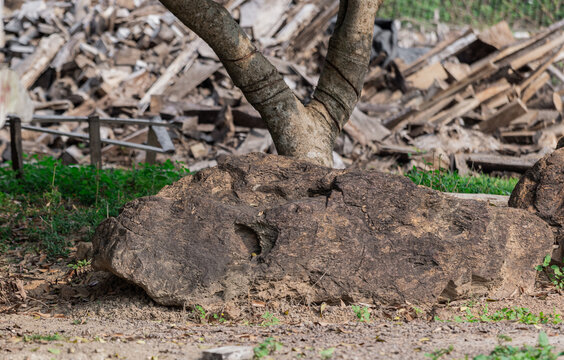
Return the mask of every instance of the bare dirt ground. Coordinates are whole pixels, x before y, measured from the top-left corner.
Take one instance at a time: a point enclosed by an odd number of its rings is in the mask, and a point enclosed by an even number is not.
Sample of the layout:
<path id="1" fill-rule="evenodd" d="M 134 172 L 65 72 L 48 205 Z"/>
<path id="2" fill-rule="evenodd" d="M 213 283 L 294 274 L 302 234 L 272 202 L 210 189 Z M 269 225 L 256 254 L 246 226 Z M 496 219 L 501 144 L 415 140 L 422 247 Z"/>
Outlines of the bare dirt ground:
<path id="1" fill-rule="evenodd" d="M 370 310 L 370 321 L 360 322 L 348 303 L 312 305 L 289 302 L 283 299 L 268 303 L 228 304 L 222 309 L 206 309 L 206 314 L 190 309 L 168 308 L 157 305 L 140 289 L 111 276 L 84 268 L 78 271 L 67 268 L 65 263 L 52 264 L 40 255 L 7 252 L 0 260 L 0 359 L 201 359 L 204 350 L 227 345 L 256 346 L 271 336 L 283 346 L 269 357 L 276 359 L 321 359 L 324 350 L 327 358 L 333 347 L 331 359 L 423 359 L 436 350 L 453 348 L 440 359 L 461 359 L 491 352 L 499 342 L 498 335 L 510 336 L 512 346 L 535 345 L 540 330 L 548 334 L 550 343 L 558 350 L 564 350 L 564 330 L 562 324 L 526 324 L 508 321 L 468 323 L 451 321 L 457 316 L 464 316 L 468 310 L 474 314 L 492 313 L 503 308 L 527 307 L 532 314 L 564 314 L 564 297 L 546 284 L 540 284 L 535 294 L 521 295 L 506 300 L 476 299 L 441 305 L 426 309 L 365 306 Z"/>

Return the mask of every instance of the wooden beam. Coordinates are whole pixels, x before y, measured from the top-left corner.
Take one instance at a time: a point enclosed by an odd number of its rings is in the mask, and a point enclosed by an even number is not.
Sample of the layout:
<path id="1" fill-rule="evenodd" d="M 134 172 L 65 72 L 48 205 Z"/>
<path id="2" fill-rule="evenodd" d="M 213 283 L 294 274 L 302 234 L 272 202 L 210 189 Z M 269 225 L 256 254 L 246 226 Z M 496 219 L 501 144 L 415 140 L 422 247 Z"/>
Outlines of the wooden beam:
<path id="1" fill-rule="evenodd" d="M 13 170 L 17 172 L 17 176 L 20 177 L 23 175 L 23 156 L 21 119 L 13 116 L 10 120 L 10 132 L 11 154 L 12 166 Z"/>
<path id="2" fill-rule="evenodd" d="M 455 97 L 456 96 L 452 95 L 443 99 L 432 106 L 416 113 L 405 121 L 405 124 L 418 125 L 426 124 L 429 120 L 431 118 L 441 111 L 444 108 L 454 101 Z M 397 126 L 392 130 L 396 131 L 405 125 L 400 123 L 401 127 Z"/>
<path id="3" fill-rule="evenodd" d="M 507 22 L 504 20 L 488 28 L 483 31 L 478 35 L 478 39 L 485 43 L 494 47 L 498 50 L 510 46 L 515 43 L 515 39 L 511 30 Z"/>
<path id="4" fill-rule="evenodd" d="M 438 114 L 434 117 L 429 120 L 429 122 L 436 126 L 446 125 L 456 118 L 461 116 L 469 112 L 477 107 L 482 103 L 478 98 L 470 97 L 472 98 L 462 100 L 457 104 L 450 108 Z"/>
<path id="5" fill-rule="evenodd" d="M 284 27 L 277 32 L 275 39 L 277 43 L 285 42 L 290 40 L 296 34 L 308 24 L 311 23 L 312 20 L 319 11 L 318 7 L 314 4 L 303 4 L 300 9 L 293 18 L 292 20 L 288 21 Z"/>
<path id="6" fill-rule="evenodd" d="M 491 84 L 485 89 L 476 94 L 475 97 L 482 102 L 484 102 L 511 88 L 511 86 L 508 81 L 504 78 L 503 78 L 496 82 Z"/>
<path id="7" fill-rule="evenodd" d="M 528 158 L 489 154 L 467 154 L 466 159 L 471 168 L 485 172 L 498 171 L 505 171 L 523 173 L 535 164 L 541 157 L 529 157 Z"/>
<path id="8" fill-rule="evenodd" d="M 460 199 L 468 200 L 483 201 L 487 202 L 489 206 L 503 207 L 507 207 L 508 205 L 509 196 L 500 195 L 482 194 L 457 193 L 443 193 L 446 195 Z"/>
<path id="9" fill-rule="evenodd" d="M 174 145 L 170 137 L 166 128 L 158 126 L 152 126 L 153 131 L 156 137 L 158 145 L 165 153 L 174 153 L 175 149 Z"/>
<path id="10" fill-rule="evenodd" d="M 64 38 L 58 34 L 54 34 L 46 38 L 42 38 L 34 53 L 16 65 L 14 69 L 20 77 L 21 84 L 27 89 L 29 89 L 41 75 L 42 75 L 65 42 Z"/>
<path id="11" fill-rule="evenodd" d="M 448 78 L 448 74 L 440 63 L 434 63 L 425 67 L 424 67 L 415 73 L 406 78 L 408 85 L 421 90 L 426 90 L 432 85 L 435 80 L 445 80 Z"/>
<path id="12" fill-rule="evenodd" d="M 172 79 L 184 68 L 192 65 L 197 55 L 197 50 L 204 42 L 199 38 L 190 43 L 190 44 L 186 49 L 182 51 L 159 78 L 145 94 L 139 103 L 139 108 L 141 112 L 145 111 L 149 105 L 152 95 L 161 95 L 168 87 Z"/>
<path id="13" fill-rule="evenodd" d="M 479 125 L 480 130 L 486 133 L 491 133 L 495 132 L 498 128 L 506 126 L 514 120 L 527 113 L 528 109 L 527 108 L 520 99 L 516 99 L 516 100 L 500 109 L 500 110 L 481 123 Z"/>
<path id="14" fill-rule="evenodd" d="M 357 108 L 355 107 L 348 122 L 351 125 L 347 127 L 346 126 L 345 131 L 349 132 L 349 135 L 354 136 L 354 135 L 348 131 L 353 127 L 359 130 L 364 135 L 363 137 L 368 141 L 380 141 L 389 136 L 391 132 L 385 127 L 380 123 L 380 119 L 373 117 L 371 117 L 365 114 Z M 358 139 L 354 139 L 356 140 L 362 143 L 362 140 Z"/>
<path id="15" fill-rule="evenodd" d="M 449 75 L 456 81 L 460 81 L 467 77 L 467 75 L 471 72 L 471 68 L 468 64 L 462 63 L 455 63 L 446 61 L 443 65 L 444 68 Z"/>
<path id="16" fill-rule="evenodd" d="M 553 54 L 549 55 L 547 60 L 539 67 L 526 79 L 520 84 L 520 88 L 522 89 L 526 87 L 543 73 L 547 70 L 547 69 L 556 59 L 562 50 L 563 46 L 564 45 L 560 45 L 558 49 L 555 52 L 553 49 Z"/>
<path id="17" fill-rule="evenodd" d="M 536 131 L 526 130 L 519 130 L 517 131 L 502 131 L 500 134 L 500 138 L 504 140 L 504 142 L 510 143 L 527 144 L 533 144 L 534 138 L 537 133 Z"/>
<path id="18" fill-rule="evenodd" d="M 158 147 L 159 143 L 153 127 L 151 125 L 149 128 L 147 139 L 147 143 L 148 145 Z M 149 164 L 154 164 L 156 161 L 156 153 L 152 151 L 147 151 L 146 153 L 145 162 Z"/>
<path id="19" fill-rule="evenodd" d="M 553 92 L 553 103 L 556 110 L 561 113 L 563 112 L 563 104 L 561 95 L 555 92 L 554 94 Z"/>
<path id="20" fill-rule="evenodd" d="M 450 56 L 460 49 L 460 44 L 464 47 L 467 43 L 475 40 L 476 36 L 470 28 L 464 32 L 460 37 L 450 37 L 436 45 L 435 47 L 419 58 L 412 64 L 408 68 L 404 69 L 403 74 L 406 77 L 416 72 L 427 64 L 436 61 L 441 61 Z M 432 58 L 432 61 L 428 60 Z"/>
<path id="21" fill-rule="evenodd" d="M 98 116 L 91 116 L 88 121 L 89 125 L 89 143 L 91 162 L 92 165 L 101 170 L 102 165 L 101 148 L 100 123 Z"/>
<path id="22" fill-rule="evenodd" d="M 5 40 L 4 25 L 3 14 L 4 4 L 4 0 L 0 0 L 0 48 L 3 48 L 5 45 Z"/>
<path id="23" fill-rule="evenodd" d="M 550 80 L 550 76 L 547 72 L 543 72 L 542 75 L 538 76 L 535 80 L 530 83 L 528 87 L 524 89 L 522 97 L 522 102 L 527 103 L 537 92 L 539 90 Z"/>
<path id="24" fill-rule="evenodd" d="M 306 25 L 302 31 L 292 40 L 291 39 L 295 53 L 303 52 L 311 48 L 314 44 L 313 40 L 325 30 L 328 24 L 330 19 L 337 15 L 339 7 L 339 2 L 328 0 L 323 0 L 317 5 L 321 10 L 313 19 L 310 23 Z"/>
<path id="25" fill-rule="evenodd" d="M 447 97 L 455 94 L 464 89 L 469 85 L 479 80 L 491 75 L 498 70 L 498 67 L 492 63 L 486 63 L 486 64 L 470 73 L 466 79 L 457 82 L 453 84 L 443 91 L 441 91 L 434 96 L 432 100 L 427 102 L 423 105 L 421 110 L 427 109 L 435 105 L 443 99 Z"/>
<path id="26" fill-rule="evenodd" d="M 479 106 L 484 102 L 504 91 L 508 90 L 511 85 L 503 78 L 477 94 L 473 97 L 461 101 L 447 110 L 441 111 L 455 99 L 455 95 L 450 96 L 437 103 L 433 106 L 416 114 L 411 118 L 407 120 L 407 123 L 412 124 L 424 124 L 429 122 L 438 125 L 446 124 L 455 118 L 463 115 Z"/>
<path id="27" fill-rule="evenodd" d="M 166 94 L 174 94 L 175 98 L 182 99 L 191 91 L 216 72 L 222 65 L 218 62 L 204 63 L 200 61 L 195 61 L 190 67 L 190 68 L 177 78 L 176 82 L 166 92 Z"/>
<path id="28" fill-rule="evenodd" d="M 401 110 L 397 113 L 387 118 L 382 122 L 385 127 L 394 131 L 398 130 L 402 128 L 409 117 L 416 113 L 416 109 L 408 107 Z"/>
<path id="29" fill-rule="evenodd" d="M 515 70 L 519 69 L 525 65 L 530 63 L 542 57 L 547 53 L 552 50 L 561 46 L 564 42 L 564 33 L 560 35 L 560 36 L 553 40 L 548 42 L 543 45 L 536 48 L 526 53 L 510 62 L 510 66 Z"/>
<path id="30" fill-rule="evenodd" d="M 517 118 L 510 123 L 511 126 L 518 127 L 526 127 L 531 125 L 537 120 L 539 112 L 536 110 L 530 110 L 525 114 Z"/>
<path id="31" fill-rule="evenodd" d="M 523 41 L 515 45 L 512 45 L 504 49 L 497 53 L 495 53 L 493 58 L 489 59 L 495 63 L 500 62 L 500 66 L 506 65 L 506 61 L 511 60 L 511 58 L 519 52 L 528 47 L 550 36 L 564 27 L 564 19 L 557 22 L 548 27 L 544 32 L 539 33 L 533 37 L 529 39 Z"/>

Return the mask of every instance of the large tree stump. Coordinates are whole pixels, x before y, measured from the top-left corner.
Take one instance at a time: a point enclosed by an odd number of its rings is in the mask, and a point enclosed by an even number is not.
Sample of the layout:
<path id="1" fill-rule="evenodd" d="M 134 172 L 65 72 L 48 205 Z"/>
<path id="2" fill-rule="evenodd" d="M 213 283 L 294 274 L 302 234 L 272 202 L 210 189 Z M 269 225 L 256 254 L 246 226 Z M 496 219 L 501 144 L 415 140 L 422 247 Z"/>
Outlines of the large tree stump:
<path id="1" fill-rule="evenodd" d="M 492 207 L 483 202 L 456 199 L 414 184 L 404 177 L 371 171 L 353 170 L 335 170 L 289 158 L 258 154 L 220 159 L 218 166 L 187 177 L 163 189 L 158 195 L 139 199 L 128 204 L 117 218 L 110 218 L 100 225 L 94 238 L 94 267 L 109 271 L 142 287 L 157 302 L 168 305 L 198 304 L 205 305 L 240 299 L 296 298 L 310 302 L 356 301 L 392 304 L 408 302 L 415 304 L 432 304 L 441 299 L 456 299 L 471 295 L 508 296 L 520 289 L 531 289 L 535 279 L 535 267 L 551 249 L 554 235 L 545 222 L 524 210 Z"/>

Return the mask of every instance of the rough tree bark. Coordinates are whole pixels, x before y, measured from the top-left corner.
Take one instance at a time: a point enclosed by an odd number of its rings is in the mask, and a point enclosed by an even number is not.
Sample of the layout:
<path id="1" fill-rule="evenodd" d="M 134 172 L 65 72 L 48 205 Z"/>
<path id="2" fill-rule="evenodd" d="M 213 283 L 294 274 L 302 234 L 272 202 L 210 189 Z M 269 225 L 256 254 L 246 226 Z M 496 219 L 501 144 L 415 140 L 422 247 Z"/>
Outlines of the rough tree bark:
<path id="1" fill-rule="evenodd" d="M 273 65 L 258 51 L 238 24 L 223 6 L 211 0 L 160 0 L 164 5 L 186 25 L 211 46 L 220 59 L 236 86 L 240 88 L 249 102 L 259 111 L 271 134 L 279 154 L 303 159 L 326 166 L 332 166 L 332 152 L 335 140 L 348 120 L 359 98 L 369 62 L 374 21 L 377 10 L 383 0 L 341 0 L 335 29 L 330 41 L 325 63 L 316 89 L 309 104 L 303 105 L 288 86 Z"/>

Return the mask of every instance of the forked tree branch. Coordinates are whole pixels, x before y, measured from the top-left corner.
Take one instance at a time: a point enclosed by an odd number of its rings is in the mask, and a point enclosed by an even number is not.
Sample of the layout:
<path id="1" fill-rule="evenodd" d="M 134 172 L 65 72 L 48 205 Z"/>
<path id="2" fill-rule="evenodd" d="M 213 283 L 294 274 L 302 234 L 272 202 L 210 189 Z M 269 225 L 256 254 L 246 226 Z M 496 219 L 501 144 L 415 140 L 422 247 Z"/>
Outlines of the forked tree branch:
<path id="1" fill-rule="evenodd" d="M 332 119 L 338 127 L 340 131 L 348 120 L 360 97 L 370 58 L 375 16 L 382 0 L 341 0 L 335 29 L 330 40 L 328 50 L 322 72 L 316 89 L 312 97 L 323 104 Z"/>
<path id="2" fill-rule="evenodd" d="M 279 154 L 297 157 L 328 166 L 332 166 L 332 152 L 335 139 L 348 119 L 359 98 L 370 55 L 374 18 L 381 0 L 341 0 L 337 24 L 330 43 L 325 65 L 311 103 L 305 107 L 296 97 L 276 69 L 255 47 L 241 28 L 224 7 L 211 0 L 160 0 L 164 5 L 186 25 L 204 40 L 213 49 L 228 72 L 236 86 L 240 88 L 251 105 L 259 111 L 271 134 Z"/>

